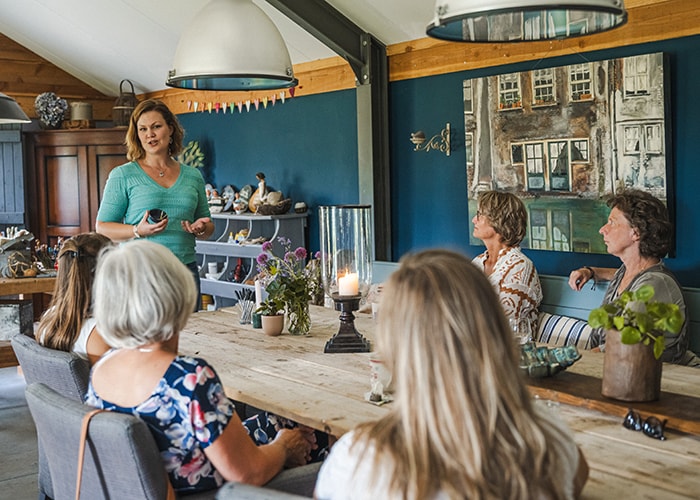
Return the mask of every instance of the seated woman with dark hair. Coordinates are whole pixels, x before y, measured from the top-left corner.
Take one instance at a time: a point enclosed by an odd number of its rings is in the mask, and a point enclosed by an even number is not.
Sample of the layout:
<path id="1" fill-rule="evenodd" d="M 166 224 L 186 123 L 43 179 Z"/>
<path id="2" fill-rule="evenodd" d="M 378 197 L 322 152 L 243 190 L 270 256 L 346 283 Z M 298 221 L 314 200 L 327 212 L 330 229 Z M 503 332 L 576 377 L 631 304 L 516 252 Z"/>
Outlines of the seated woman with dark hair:
<path id="1" fill-rule="evenodd" d="M 587 464 L 568 430 L 555 414 L 534 402 L 520 371 L 518 352 L 507 321 L 494 290 L 483 274 L 463 256 L 446 250 L 430 250 L 402 258 L 400 266 L 385 283 L 376 335 L 378 353 L 393 375 L 395 400 L 389 413 L 378 421 L 365 424 L 341 437 L 332 449 L 320 471 L 315 493 L 318 499 L 567 499 L 578 497 L 587 478 Z"/>
<path id="2" fill-rule="evenodd" d="M 527 212 L 522 201 L 512 193 L 497 191 L 489 191 L 479 194 L 477 214 L 472 219 L 474 227 L 473 236 L 483 241 L 486 247 L 486 251 L 471 261 L 484 272 L 497 292 L 502 306 L 507 317 L 517 322 L 526 321 L 529 326 L 530 333 L 533 337 L 537 331 L 538 309 L 542 299 L 542 292 L 538 274 L 532 261 L 523 254 L 519 246 L 526 234 L 527 226 Z"/>
<path id="3" fill-rule="evenodd" d="M 94 364 L 109 348 L 95 328 L 95 320 L 92 314 L 92 289 L 96 264 L 100 250 L 113 244 L 107 237 L 97 233 L 87 233 L 73 236 L 65 241 L 58 255 L 58 269 L 55 287 L 49 307 L 39 320 L 36 337 L 41 345 L 53 349 L 72 352 Z"/>
<path id="4" fill-rule="evenodd" d="M 226 480 L 258 485 L 266 484 L 284 468 L 306 464 L 314 444 L 313 432 L 298 428 L 279 430 L 271 442 L 257 446 L 240 421 L 214 369 L 204 359 L 177 355 L 178 335 L 188 320 L 196 299 L 195 283 L 188 268 L 165 246 L 142 240 L 134 240 L 112 249 L 100 257 L 94 288 L 94 308 L 99 330 L 112 349 L 92 369 L 86 401 L 90 406 L 136 415 L 146 422 L 154 436 L 171 483 L 178 494 L 216 489 Z M 309 474 L 307 490 L 312 492 L 316 470 Z"/>
<path id="5" fill-rule="evenodd" d="M 578 292 L 590 279 L 610 281 L 602 304 L 612 303 L 624 290 L 634 291 L 646 284 L 651 285 L 655 290 L 654 301 L 676 303 L 686 319 L 679 334 L 665 333 L 665 350 L 661 357 L 662 361 L 680 364 L 700 364 L 698 359 L 688 348 L 686 308 L 681 288 L 675 277 L 665 266 L 662 260 L 671 249 L 672 226 L 669 220 L 667 208 L 663 203 L 648 192 L 629 189 L 610 198 L 607 203 L 611 210 L 607 222 L 599 231 L 603 236 L 608 252 L 622 260 L 622 265 L 619 269 L 584 266 L 571 272 L 569 278 L 569 286 Z M 603 346 L 605 342 L 605 330 L 597 329 L 591 334 L 591 347 Z"/>

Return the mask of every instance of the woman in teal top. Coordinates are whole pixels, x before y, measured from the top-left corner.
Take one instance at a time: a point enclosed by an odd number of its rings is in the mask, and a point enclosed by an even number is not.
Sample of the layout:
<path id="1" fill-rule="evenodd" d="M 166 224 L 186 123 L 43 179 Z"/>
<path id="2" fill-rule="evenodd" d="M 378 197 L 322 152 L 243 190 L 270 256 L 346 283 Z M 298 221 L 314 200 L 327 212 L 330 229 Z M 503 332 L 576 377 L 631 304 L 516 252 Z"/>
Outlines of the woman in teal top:
<path id="1" fill-rule="evenodd" d="M 109 175 L 97 216 L 96 230 L 115 241 L 124 241 L 135 238 L 147 238 L 168 247 L 192 272 L 199 289 L 199 277 L 195 253 L 195 239 L 208 239 L 214 231 L 202 176 L 197 169 L 181 164 L 173 158 L 181 152 L 184 132 L 176 117 L 162 101 L 149 99 L 139 103 L 132 113 L 126 137 L 128 163 L 115 168 Z M 167 218 L 156 223 L 148 222 L 149 210 L 160 209 L 167 213 Z"/>

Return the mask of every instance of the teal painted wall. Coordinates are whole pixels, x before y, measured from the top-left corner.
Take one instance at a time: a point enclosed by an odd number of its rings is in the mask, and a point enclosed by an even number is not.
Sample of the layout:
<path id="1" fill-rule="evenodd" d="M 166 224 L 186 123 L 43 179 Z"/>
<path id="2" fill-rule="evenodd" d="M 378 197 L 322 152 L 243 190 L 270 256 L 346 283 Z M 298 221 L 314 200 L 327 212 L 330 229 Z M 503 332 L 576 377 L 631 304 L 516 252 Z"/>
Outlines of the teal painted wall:
<path id="1" fill-rule="evenodd" d="M 275 107 L 231 115 L 200 113 L 182 114 L 180 118 L 187 131 L 187 139 L 201 140 L 212 153 L 213 168 L 211 175 L 216 184 L 232 183 L 237 186 L 255 182 L 254 173 L 261 169 L 267 174 L 269 185 L 311 205 L 310 230 L 310 249 L 318 249 L 316 207 L 320 204 L 353 203 L 358 201 L 355 100 L 354 89 L 278 102 Z M 464 146 L 462 83 L 463 79 L 531 69 L 543 62 L 529 62 L 499 67 L 395 82 L 390 85 L 390 135 L 394 260 L 409 251 L 438 246 L 449 247 L 473 256 L 483 251 L 483 247 L 469 245 Z M 546 60 L 546 66 L 571 64 L 586 59 L 604 59 L 660 51 L 670 55 L 672 155 L 675 177 L 676 256 L 666 261 L 684 286 L 700 287 L 700 234 L 700 205 L 697 194 L 700 183 L 700 169 L 697 164 L 700 153 L 700 99 L 696 98 L 700 84 L 700 36 L 679 39 Z M 567 275 L 572 268 L 585 264 L 618 267 L 619 259 L 605 255 L 525 250 L 542 274 Z M 409 138 L 411 133 L 420 129 L 430 136 L 439 132 L 448 121 L 452 126 L 453 149 L 450 158 L 438 152 L 413 152 Z"/>

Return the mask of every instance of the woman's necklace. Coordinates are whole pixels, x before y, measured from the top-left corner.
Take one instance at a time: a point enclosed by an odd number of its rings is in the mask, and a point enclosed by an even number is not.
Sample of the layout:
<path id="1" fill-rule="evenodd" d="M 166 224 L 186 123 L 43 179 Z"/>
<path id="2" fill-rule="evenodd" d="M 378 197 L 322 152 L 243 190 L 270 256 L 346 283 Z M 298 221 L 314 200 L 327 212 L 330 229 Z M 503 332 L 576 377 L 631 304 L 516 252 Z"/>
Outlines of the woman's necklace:
<path id="1" fill-rule="evenodd" d="M 144 163 L 143 165 L 147 167 L 157 171 L 158 172 L 158 176 L 162 178 L 165 174 L 166 169 L 167 171 L 167 166 L 163 169 L 161 170 L 160 168 Z"/>

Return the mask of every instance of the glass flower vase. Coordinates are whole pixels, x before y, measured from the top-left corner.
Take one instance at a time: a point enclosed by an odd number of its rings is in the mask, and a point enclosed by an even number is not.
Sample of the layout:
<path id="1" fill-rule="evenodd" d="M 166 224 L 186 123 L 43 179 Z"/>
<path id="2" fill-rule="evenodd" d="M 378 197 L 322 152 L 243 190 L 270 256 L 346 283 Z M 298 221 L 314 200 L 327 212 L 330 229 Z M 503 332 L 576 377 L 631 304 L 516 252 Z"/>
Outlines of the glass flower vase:
<path id="1" fill-rule="evenodd" d="M 311 320 L 309 310 L 309 304 L 308 300 L 300 300 L 296 301 L 293 301 L 287 304 L 287 321 L 288 319 L 287 329 L 291 335 L 306 335 L 309 333 L 311 325 Z"/>

